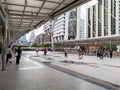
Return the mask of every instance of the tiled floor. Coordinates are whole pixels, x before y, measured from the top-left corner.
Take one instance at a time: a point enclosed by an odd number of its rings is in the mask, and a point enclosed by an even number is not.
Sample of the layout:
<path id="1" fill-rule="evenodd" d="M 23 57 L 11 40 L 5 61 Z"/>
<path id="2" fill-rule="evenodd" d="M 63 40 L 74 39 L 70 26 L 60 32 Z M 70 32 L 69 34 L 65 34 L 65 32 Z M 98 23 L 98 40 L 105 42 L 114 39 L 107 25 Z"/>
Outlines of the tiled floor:
<path id="1" fill-rule="evenodd" d="M 56 70 L 43 65 L 27 58 L 23 56 L 21 59 L 20 65 L 16 65 L 15 62 L 14 62 L 7 64 L 7 68 L 5 72 L 0 71 L 0 90 L 110 90 L 105 88 L 104 88 L 95 84 L 82 80 L 67 74 Z"/>
<path id="2" fill-rule="evenodd" d="M 103 59 L 98 58 L 95 56 L 84 56 L 84 58 L 83 59 L 79 59 L 78 54 L 68 54 L 68 58 L 66 58 L 67 63 L 62 61 L 65 61 L 64 53 L 56 52 L 55 51 L 52 55 L 50 51 L 49 53 L 48 51 L 47 56 L 43 56 L 41 51 L 40 53 L 39 51 L 39 56 L 37 57 L 35 53 L 36 52 L 27 52 L 30 54 L 30 58 L 32 59 L 36 59 L 39 63 L 39 59 L 42 62 L 51 62 L 50 64 L 54 65 L 52 66 L 57 66 L 63 68 L 68 69 L 72 71 L 73 71 L 86 75 L 90 77 L 95 77 L 93 78 L 99 79 L 103 81 L 108 84 L 109 83 L 110 87 L 112 84 L 114 88 L 115 85 L 115 87 L 120 88 L 120 76 L 119 78 L 120 74 L 120 57 L 116 57 L 114 55 L 112 59 L 108 58 L 110 57 L 106 57 Z"/>

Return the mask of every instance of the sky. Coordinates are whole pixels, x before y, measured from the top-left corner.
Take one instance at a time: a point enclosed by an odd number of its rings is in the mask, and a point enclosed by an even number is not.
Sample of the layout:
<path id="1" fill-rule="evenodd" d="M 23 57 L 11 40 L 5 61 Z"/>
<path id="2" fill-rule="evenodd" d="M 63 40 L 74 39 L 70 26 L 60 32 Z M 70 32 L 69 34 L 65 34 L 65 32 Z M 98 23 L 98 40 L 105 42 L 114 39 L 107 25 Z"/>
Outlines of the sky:
<path id="1" fill-rule="evenodd" d="M 85 9 L 95 4 L 95 2 L 96 4 L 98 0 L 93 0 L 83 5 L 81 5 L 81 18 L 86 19 L 85 15 L 86 16 L 85 14 L 87 13 L 85 11 L 87 10 Z M 41 27 L 34 30 L 35 32 L 35 36 L 36 36 L 44 32 L 43 29 L 43 24 Z M 30 31 L 27 35 L 26 33 L 26 38 L 28 41 L 31 33 Z"/>
<path id="2" fill-rule="evenodd" d="M 34 30 L 35 32 L 35 36 L 36 36 L 44 32 L 43 29 L 43 24 L 42 26 Z M 29 40 L 31 32 L 30 30 L 30 32 L 26 34 L 26 39 Z"/>

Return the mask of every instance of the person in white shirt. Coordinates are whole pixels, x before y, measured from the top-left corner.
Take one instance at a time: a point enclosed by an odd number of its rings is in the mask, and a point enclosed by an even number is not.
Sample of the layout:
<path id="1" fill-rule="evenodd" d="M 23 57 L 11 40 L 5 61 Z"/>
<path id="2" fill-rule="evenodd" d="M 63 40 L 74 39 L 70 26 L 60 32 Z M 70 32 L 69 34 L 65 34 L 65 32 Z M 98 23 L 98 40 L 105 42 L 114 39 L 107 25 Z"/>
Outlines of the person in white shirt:
<path id="1" fill-rule="evenodd" d="M 6 65 L 12 57 L 12 50 L 9 45 L 6 52 Z"/>

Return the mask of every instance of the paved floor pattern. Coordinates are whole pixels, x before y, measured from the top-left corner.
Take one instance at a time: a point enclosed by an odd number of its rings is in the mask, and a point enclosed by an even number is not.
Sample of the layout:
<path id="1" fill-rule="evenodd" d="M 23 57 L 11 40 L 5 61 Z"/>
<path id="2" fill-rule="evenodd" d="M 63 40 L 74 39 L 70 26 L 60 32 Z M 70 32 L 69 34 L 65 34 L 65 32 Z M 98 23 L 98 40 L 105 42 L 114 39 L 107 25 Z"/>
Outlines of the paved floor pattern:
<path id="1" fill-rule="evenodd" d="M 0 72 L 0 90 L 109 90 L 107 89 L 92 83 L 77 78 L 62 72 L 56 70 L 49 67 L 43 65 L 34 61 L 24 57 L 24 54 L 21 59 L 21 61 L 20 65 L 16 65 L 15 62 L 12 62 L 12 64 L 8 64 L 7 67 L 6 71 L 2 72 L 1 70 Z"/>

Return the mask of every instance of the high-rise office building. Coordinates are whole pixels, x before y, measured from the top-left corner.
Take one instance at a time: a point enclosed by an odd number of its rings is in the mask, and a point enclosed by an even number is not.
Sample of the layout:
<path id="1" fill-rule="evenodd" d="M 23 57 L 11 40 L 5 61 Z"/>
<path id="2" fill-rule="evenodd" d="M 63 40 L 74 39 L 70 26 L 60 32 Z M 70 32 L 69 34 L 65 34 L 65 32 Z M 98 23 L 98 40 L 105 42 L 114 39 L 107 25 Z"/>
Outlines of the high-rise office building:
<path id="1" fill-rule="evenodd" d="M 85 32 L 84 34 L 85 30 L 85 20 L 84 19 L 80 19 L 79 24 L 79 31 L 80 29 L 79 34 L 79 40 L 85 38 Z"/>
<path id="2" fill-rule="evenodd" d="M 120 34 L 120 0 L 116 0 L 116 5 L 114 5 L 115 7 L 112 8 L 115 8 L 115 11 L 114 11 L 115 13 L 114 14 L 116 16 L 116 21 L 113 21 L 113 22 L 116 22 L 116 25 L 115 25 L 116 26 L 116 34 Z M 116 12 L 115 12 L 116 11 Z M 113 26 L 114 27 L 114 26 Z"/>
<path id="3" fill-rule="evenodd" d="M 53 32 L 55 34 L 53 35 L 54 41 L 58 42 L 56 41 L 63 41 L 64 40 L 65 30 L 65 14 L 62 15 L 56 19 Z"/>
<path id="4" fill-rule="evenodd" d="M 117 25 L 120 23 L 118 22 L 120 17 L 119 14 L 120 16 L 119 10 L 120 12 L 120 5 L 119 7 L 120 0 L 116 1 L 118 0 L 99 0 L 97 4 L 92 6 L 88 8 L 87 9 L 87 24 L 86 22 L 87 30 L 86 30 L 88 33 L 88 38 L 100 37 L 109 36 L 115 35 L 120 32 L 117 31 L 119 31 L 118 28 L 115 27 L 120 25 Z"/>
<path id="5" fill-rule="evenodd" d="M 84 31 L 85 33 L 85 20 L 80 17 L 80 11 L 81 13 L 80 8 L 81 7 L 78 7 L 64 14 L 59 17 L 56 18 L 53 32 L 54 33 L 53 36 L 55 42 L 63 41 L 64 39 L 64 41 L 67 40 L 79 40 L 85 38 Z M 44 26 L 44 31 L 45 33 L 53 31 L 51 30 L 52 28 L 52 21 L 47 22 Z"/>

